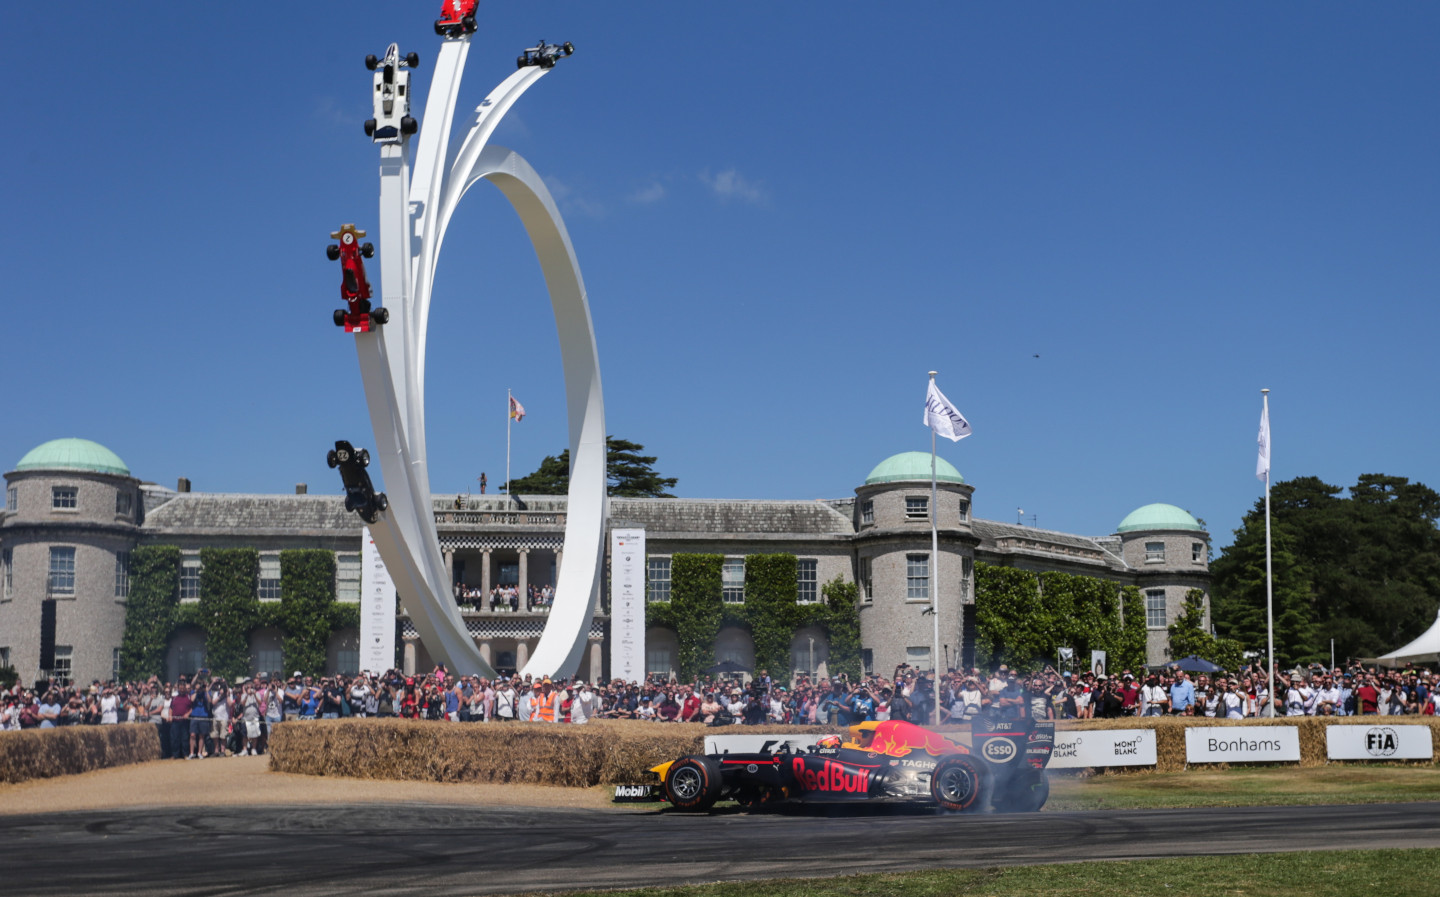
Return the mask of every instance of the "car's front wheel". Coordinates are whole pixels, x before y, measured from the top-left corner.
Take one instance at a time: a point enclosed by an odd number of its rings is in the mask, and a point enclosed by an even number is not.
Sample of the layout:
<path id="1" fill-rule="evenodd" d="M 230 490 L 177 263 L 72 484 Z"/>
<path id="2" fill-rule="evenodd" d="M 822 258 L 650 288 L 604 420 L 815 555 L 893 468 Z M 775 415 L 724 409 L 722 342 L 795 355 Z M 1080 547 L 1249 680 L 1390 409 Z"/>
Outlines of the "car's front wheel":
<path id="1" fill-rule="evenodd" d="M 990 779 L 976 759 L 965 755 L 945 757 L 939 761 L 932 772 L 930 790 L 933 798 L 941 808 L 955 812 L 969 812 L 984 809 L 989 802 Z"/>
<path id="2" fill-rule="evenodd" d="M 338 464 L 337 452 L 333 449 L 328 451 L 327 456 L 327 463 L 330 468 L 336 468 Z M 336 312 L 339 314 L 343 317 L 343 312 Z"/>
<path id="3" fill-rule="evenodd" d="M 372 321 L 377 324 L 382 325 L 387 324 L 389 319 L 388 308 L 382 308 L 374 310 L 371 314 Z"/>
<path id="4" fill-rule="evenodd" d="M 361 465 L 361 466 L 368 467 L 370 462 L 370 456 L 368 450 L 368 449 L 363 448 L 358 450 L 357 455 L 357 459 Z"/>
<path id="5" fill-rule="evenodd" d="M 336 309 L 333 314 L 334 325 L 342 327 L 344 326 L 347 313 L 344 309 Z M 330 455 L 334 454 L 333 449 Z M 335 466 L 333 463 L 331 466 Z"/>
<path id="6" fill-rule="evenodd" d="M 710 809 L 718 799 L 722 786 L 722 778 L 719 764 L 709 757 L 695 756 L 684 758 L 671 766 L 664 782 L 665 796 L 672 805 L 680 809 L 705 811 Z"/>

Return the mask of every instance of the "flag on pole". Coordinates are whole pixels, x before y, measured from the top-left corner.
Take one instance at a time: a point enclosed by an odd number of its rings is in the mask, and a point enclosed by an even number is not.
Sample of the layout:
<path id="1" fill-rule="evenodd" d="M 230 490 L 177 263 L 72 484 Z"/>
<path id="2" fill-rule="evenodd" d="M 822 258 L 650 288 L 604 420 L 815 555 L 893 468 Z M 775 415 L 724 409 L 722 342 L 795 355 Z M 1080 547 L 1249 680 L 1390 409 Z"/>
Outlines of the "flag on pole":
<path id="1" fill-rule="evenodd" d="M 509 399 L 510 408 L 509 413 L 509 418 L 518 421 L 523 420 L 526 412 L 522 405 L 512 395 Z"/>
<path id="2" fill-rule="evenodd" d="M 941 436 L 956 441 L 971 435 L 972 430 L 967 420 L 940 391 L 932 378 L 928 386 L 923 423 Z"/>
<path id="3" fill-rule="evenodd" d="M 1258 454 L 1256 472 L 1256 478 L 1267 483 L 1271 465 L 1270 452 L 1270 429 L 1268 417 L 1268 400 L 1263 407 L 1258 437 Z"/>

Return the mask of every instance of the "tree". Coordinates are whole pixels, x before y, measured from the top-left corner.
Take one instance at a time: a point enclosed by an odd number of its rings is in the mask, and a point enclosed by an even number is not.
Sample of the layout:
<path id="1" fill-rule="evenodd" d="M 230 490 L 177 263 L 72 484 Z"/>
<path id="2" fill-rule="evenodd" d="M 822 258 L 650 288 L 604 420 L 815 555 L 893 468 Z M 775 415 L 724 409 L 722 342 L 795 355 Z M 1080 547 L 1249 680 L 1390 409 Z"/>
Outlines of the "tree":
<path id="1" fill-rule="evenodd" d="M 645 446 L 626 440 L 607 436 L 607 494 L 613 497 L 675 497 L 666 490 L 673 489 L 679 479 L 661 477 L 652 467 L 658 458 L 640 454 Z M 568 447 L 558 456 L 545 456 L 537 470 L 508 484 L 510 494 L 563 495 L 568 494 L 570 467 L 570 458 Z"/>

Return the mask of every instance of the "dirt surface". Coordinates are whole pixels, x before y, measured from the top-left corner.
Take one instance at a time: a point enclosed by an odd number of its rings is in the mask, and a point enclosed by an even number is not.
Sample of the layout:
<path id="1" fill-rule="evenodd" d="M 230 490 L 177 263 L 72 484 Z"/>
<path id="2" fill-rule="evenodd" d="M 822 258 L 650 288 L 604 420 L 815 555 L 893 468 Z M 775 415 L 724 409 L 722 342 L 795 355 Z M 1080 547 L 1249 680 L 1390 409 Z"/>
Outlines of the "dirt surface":
<path id="1" fill-rule="evenodd" d="M 487 806 L 603 809 L 612 807 L 613 788 L 604 785 L 586 789 L 510 784 L 452 784 L 318 777 L 270 772 L 268 756 L 157 761 L 11 785 L 0 785 L 0 815 L 134 808 L 404 803 L 462 806 Z"/>

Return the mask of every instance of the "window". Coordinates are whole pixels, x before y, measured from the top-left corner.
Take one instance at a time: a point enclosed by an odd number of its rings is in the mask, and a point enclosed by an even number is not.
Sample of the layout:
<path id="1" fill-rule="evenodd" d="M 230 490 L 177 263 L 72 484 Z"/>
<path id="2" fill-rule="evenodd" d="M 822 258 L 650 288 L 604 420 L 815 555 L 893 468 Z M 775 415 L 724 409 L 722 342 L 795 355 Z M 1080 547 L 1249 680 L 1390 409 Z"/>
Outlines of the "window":
<path id="1" fill-rule="evenodd" d="M 202 564 L 199 556 L 182 557 L 180 574 L 179 597 L 181 601 L 198 600 L 200 596 L 200 585 L 202 569 Z"/>
<path id="2" fill-rule="evenodd" d="M 1207 545 L 1202 542 L 1194 542 L 1192 545 L 1192 562 L 1197 563 L 1205 563 L 1208 559 Z"/>
<path id="3" fill-rule="evenodd" d="M 905 498 L 906 508 L 906 519 L 928 519 L 929 515 L 929 498 L 924 496 L 910 496 Z"/>
<path id="4" fill-rule="evenodd" d="M 725 603 L 744 603 L 744 559 L 726 559 L 723 564 L 722 571 L 722 598 Z"/>
<path id="5" fill-rule="evenodd" d="M 56 684 L 69 685 L 72 677 L 72 666 L 73 648 L 69 646 L 56 645 L 54 651 L 54 666 L 51 672 L 51 681 Z"/>
<path id="6" fill-rule="evenodd" d="M 10 658 L 10 647 L 0 647 L 0 668 L 11 667 Z"/>
<path id="7" fill-rule="evenodd" d="M 646 674 L 659 674 L 669 678 L 674 668 L 670 649 L 666 647 L 649 647 L 646 652 Z"/>
<path id="8" fill-rule="evenodd" d="M 872 577 L 872 559 L 868 557 L 862 557 L 859 561 L 859 582 L 862 601 L 869 602 L 873 600 Z"/>
<path id="9" fill-rule="evenodd" d="M 867 500 L 862 503 L 861 510 L 861 523 L 864 525 L 869 525 L 874 523 L 874 504 L 873 500 Z"/>
<path id="10" fill-rule="evenodd" d="M 336 556 L 336 596 L 338 601 L 357 602 L 361 600 L 362 566 L 362 559 L 360 555 L 350 554 Z M 278 670 L 279 666 L 271 667 L 262 667 L 268 670 Z"/>
<path id="11" fill-rule="evenodd" d="M 928 646 L 919 647 L 913 646 L 906 649 L 908 664 L 917 670 L 924 671 L 932 669 L 931 656 L 931 648 Z"/>
<path id="12" fill-rule="evenodd" d="M 818 600 L 817 587 L 818 569 L 818 561 L 814 559 L 799 559 L 797 563 L 797 602 L 801 604 L 813 604 Z"/>
<path id="13" fill-rule="evenodd" d="M 1165 545 L 1163 541 L 1145 542 L 1145 559 L 1146 563 L 1165 562 Z"/>
<path id="14" fill-rule="evenodd" d="M 121 679 L 120 675 L 121 663 L 121 650 L 118 646 L 112 649 L 112 673 L 111 680 L 118 683 Z"/>
<path id="15" fill-rule="evenodd" d="M 906 556 L 907 566 L 907 600 L 926 600 L 930 599 L 929 576 L 929 557 L 925 554 L 912 554 Z"/>
<path id="16" fill-rule="evenodd" d="M 874 661 L 874 656 L 873 649 L 862 648 L 861 653 L 862 669 L 863 675 L 868 676 L 873 675 Z"/>
<path id="17" fill-rule="evenodd" d="M 671 558 L 665 557 L 650 557 L 647 561 L 647 602 L 669 602 L 671 598 Z M 668 664 L 663 671 L 668 671 Z"/>
<path id="18" fill-rule="evenodd" d="M 0 596 L 6 599 L 10 598 L 13 585 L 13 556 L 12 549 L 7 548 L 0 552 L 0 565 L 3 565 L 3 570 L 0 571 L 3 575 L 3 591 Z"/>
<path id="19" fill-rule="evenodd" d="M 278 649 L 266 649 L 255 652 L 255 673 L 265 672 L 276 674 L 280 672 L 283 665 L 282 651 Z"/>
<path id="20" fill-rule="evenodd" d="M 356 675 L 359 671 L 359 649 L 337 649 L 336 654 L 336 673 L 340 675 Z"/>
<path id="21" fill-rule="evenodd" d="M 1167 618 L 1166 595 L 1164 589 L 1150 590 L 1146 592 L 1146 611 L 1147 627 L 1151 629 L 1164 629 L 1167 625 Z"/>
<path id="22" fill-rule="evenodd" d="M 6 511 L 13 511 L 17 510 L 18 504 L 18 487 L 12 485 L 7 487 L 6 506 Z"/>
<path id="23" fill-rule="evenodd" d="M 75 547 L 51 547 L 47 595 L 73 595 L 75 591 Z"/>
<path id="24" fill-rule="evenodd" d="M 960 499 L 958 505 L 959 520 L 964 521 L 968 519 L 970 504 L 969 500 L 965 499 Z"/>
<path id="25" fill-rule="evenodd" d="M 119 491 L 116 497 L 116 514 L 127 516 L 131 514 L 133 503 L 133 495 L 127 491 Z"/>
<path id="26" fill-rule="evenodd" d="M 259 558 L 259 574 L 257 592 L 257 598 L 262 601 L 276 601 L 281 599 L 281 582 L 280 559 L 278 554 L 262 554 Z"/>
<path id="27" fill-rule="evenodd" d="M 130 551 L 121 551 L 116 553 L 115 568 L 115 582 L 114 595 L 118 598 L 128 598 L 129 588 L 130 562 Z"/>
<path id="28" fill-rule="evenodd" d="M 52 508 L 59 510 L 73 510 L 78 508 L 78 488 L 71 486 L 54 486 L 52 490 Z"/>

